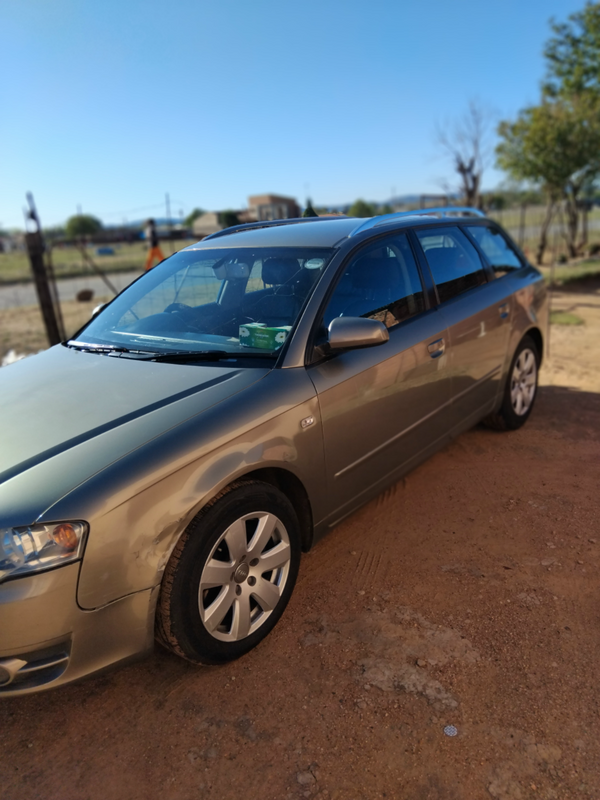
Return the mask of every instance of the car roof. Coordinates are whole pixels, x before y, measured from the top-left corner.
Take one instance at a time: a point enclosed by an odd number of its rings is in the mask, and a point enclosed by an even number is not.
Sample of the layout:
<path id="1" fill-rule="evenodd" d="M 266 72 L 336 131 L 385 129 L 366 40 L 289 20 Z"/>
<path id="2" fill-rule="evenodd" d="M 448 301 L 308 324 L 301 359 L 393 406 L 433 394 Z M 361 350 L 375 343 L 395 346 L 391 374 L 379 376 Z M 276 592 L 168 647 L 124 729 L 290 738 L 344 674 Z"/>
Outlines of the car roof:
<path id="1" fill-rule="evenodd" d="M 255 247 L 334 247 L 351 237 L 363 232 L 379 233 L 390 227 L 424 226 L 454 223 L 460 220 L 472 222 L 485 221 L 485 216 L 476 210 L 450 207 L 446 209 L 429 209 L 421 211 L 405 212 L 369 218 L 337 217 L 301 218 L 249 224 L 232 227 L 211 235 L 184 249 L 188 250 L 209 249 L 221 249 Z M 456 212 L 460 212 L 462 216 L 455 216 Z M 467 217 L 462 212 L 470 212 Z"/>
<path id="2" fill-rule="evenodd" d="M 285 220 L 254 226 L 250 225 L 237 227 L 230 232 L 226 229 L 218 234 L 209 236 L 186 249 L 286 246 L 293 247 L 333 247 L 341 240 L 346 238 L 365 220 L 354 218 L 340 217 L 336 218 L 325 218 Z"/>

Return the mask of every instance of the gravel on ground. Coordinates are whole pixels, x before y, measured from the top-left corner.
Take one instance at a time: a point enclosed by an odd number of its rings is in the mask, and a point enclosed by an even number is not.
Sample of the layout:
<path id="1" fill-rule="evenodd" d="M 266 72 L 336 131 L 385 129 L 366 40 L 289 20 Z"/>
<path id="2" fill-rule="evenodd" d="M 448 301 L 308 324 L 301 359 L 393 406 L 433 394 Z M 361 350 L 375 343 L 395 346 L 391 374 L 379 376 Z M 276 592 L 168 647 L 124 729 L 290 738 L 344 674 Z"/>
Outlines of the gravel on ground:
<path id="1" fill-rule="evenodd" d="M 555 294 L 552 307 L 573 311 L 586 321 L 582 326 L 552 326 L 552 340 L 535 409 L 525 428 L 509 434 L 475 427 L 338 526 L 304 558 L 292 602 L 274 632 L 252 653 L 229 666 L 199 669 L 158 648 L 150 658 L 62 689 L 0 702 L 2 796 L 8 800 L 133 800 L 180 800 L 244 798 L 248 800 L 372 800 L 377 797 L 404 800 L 531 800 L 596 800 L 600 795 L 600 700 L 598 668 L 600 657 L 600 288 L 593 284 L 584 291 Z"/>

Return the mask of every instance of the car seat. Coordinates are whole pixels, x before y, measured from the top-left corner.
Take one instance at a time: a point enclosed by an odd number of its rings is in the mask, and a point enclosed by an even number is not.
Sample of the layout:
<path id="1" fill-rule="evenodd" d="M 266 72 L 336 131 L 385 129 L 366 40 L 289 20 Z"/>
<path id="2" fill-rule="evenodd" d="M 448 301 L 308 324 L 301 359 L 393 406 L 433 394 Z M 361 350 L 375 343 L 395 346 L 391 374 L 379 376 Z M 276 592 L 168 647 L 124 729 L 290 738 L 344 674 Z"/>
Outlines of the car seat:
<path id="1" fill-rule="evenodd" d="M 262 263 L 262 281 L 268 288 L 262 291 L 246 295 L 242 304 L 243 313 L 249 320 L 263 323 L 271 327 L 293 325 L 305 299 L 298 292 L 298 282 L 301 269 L 297 259 L 289 257 L 269 257 Z"/>

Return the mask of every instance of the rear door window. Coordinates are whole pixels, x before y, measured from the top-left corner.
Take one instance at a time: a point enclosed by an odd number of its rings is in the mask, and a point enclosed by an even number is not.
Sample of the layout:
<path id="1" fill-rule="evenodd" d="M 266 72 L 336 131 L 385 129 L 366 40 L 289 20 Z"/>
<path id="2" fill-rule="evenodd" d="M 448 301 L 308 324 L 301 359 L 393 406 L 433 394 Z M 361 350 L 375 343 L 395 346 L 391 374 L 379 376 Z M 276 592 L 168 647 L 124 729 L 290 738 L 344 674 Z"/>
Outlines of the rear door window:
<path id="1" fill-rule="evenodd" d="M 457 226 L 430 228 L 415 231 L 423 249 L 437 287 L 440 302 L 444 302 L 477 286 L 484 284 L 487 280 L 483 265 L 478 253 L 467 237 Z"/>
<path id="2" fill-rule="evenodd" d="M 500 231 L 479 225 L 480 226 L 468 226 L 467 229 L 486 256 L 492 267 L 496 276 L 501 277 L 522 267 L 522 263 L 516 253 L 501 233 Z"/>

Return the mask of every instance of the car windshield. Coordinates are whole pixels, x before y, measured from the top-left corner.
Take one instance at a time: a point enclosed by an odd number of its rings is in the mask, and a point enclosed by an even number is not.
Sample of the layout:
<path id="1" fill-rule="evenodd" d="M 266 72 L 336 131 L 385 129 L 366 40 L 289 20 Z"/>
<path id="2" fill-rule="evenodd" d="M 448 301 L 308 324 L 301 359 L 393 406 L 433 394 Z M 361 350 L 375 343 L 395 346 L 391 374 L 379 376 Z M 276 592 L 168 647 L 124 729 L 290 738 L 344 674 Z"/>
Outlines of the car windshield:
<path id="1" fill-rule="evenodd" d="M 184 250 L 167 259 L 129 287 L 87 324 L 68 345 L 101 351 L 172 354 L 184 357 L 188 354 L 251 356 L 274 356 L 284 343 L 295 325 L 306 300 L 333 251 L 321 248 L 233 248 Z"/>

